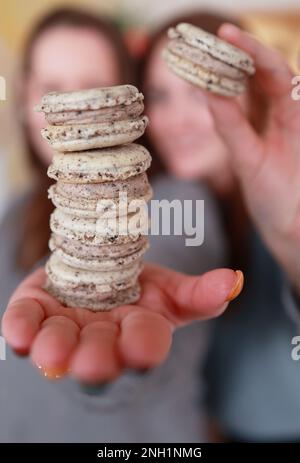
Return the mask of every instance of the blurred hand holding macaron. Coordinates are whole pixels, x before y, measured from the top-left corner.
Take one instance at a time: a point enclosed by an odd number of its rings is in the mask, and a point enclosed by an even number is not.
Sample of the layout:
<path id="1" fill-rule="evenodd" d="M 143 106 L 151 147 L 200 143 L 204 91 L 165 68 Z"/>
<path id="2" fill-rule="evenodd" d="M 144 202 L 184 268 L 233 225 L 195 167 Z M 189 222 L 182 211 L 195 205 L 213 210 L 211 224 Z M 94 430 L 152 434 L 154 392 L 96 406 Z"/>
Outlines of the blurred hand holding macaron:
<path id="1" fill-rule="evenodd" d="M 225 23 L 220 28 L 216 37 L 188 24 L 180 24 L 169 32 L 171 39 L 164 53 L 165 59 L 171 71 L 206 92 L 208 104 L 213 117 L 215 126 L 230 155 L 230 165 L 240 186 L 249 214 L 269 249 L 286 272 L 300 295 L 300 271 L 298 263 L 300 258 L 300 201 L 298 189 L 300 181 L 300 141 L 299 137 L 300 125 L 300 104 L 292 98 L 292 87 L 293 74 L 289 65 L 279 51 L 267 47 L 250 34 L 231 24 Z M 261 131 L 257 130 L 248 118 L 247 111 L 242 107 L 239 95 L 248 97 L 246 81 L 247 74 L 253 81 L 264 99 L 265 113 Z"/>

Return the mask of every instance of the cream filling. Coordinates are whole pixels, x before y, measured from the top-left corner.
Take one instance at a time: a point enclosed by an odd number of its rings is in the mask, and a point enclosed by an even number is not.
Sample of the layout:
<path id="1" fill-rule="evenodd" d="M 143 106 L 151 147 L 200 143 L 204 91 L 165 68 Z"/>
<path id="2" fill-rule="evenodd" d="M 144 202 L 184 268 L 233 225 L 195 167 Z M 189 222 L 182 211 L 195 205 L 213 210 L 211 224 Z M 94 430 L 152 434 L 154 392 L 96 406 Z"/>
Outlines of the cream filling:
<path id="1" fill-rule="evenodd" d="M 92 123 L 101 123 L 125 120 L 129 118 L 136 118 L 143 112 L 144 106 L 143 101 L 137 101 L 129 105 L 121 105 L 105 108 L 101 108 L 97 110 L 69 111 L 65 111 L 53 113 L 53 112 L 46 114 L 46 120 L 51 125 L 77 124 Z"/>
<path id="2" fill-rule="evenodd" d="M 167 63 L 174 67 L 178 66 L 178 68 L 183 70 L 184 72 L 193 74 L 196 77 L 200 79 L 208 86 L 212 84 L 217 85 L 226 90 L 235 91 L 241 94 L 245 89 L 245 79 L 238 80 L 230 79 L 226 77 L 216 74 L 203 68 L 199 65 L 194 63 L 186 58 L 182 58 L 176 55 L 168 49 L 164 49 L 164 57 Z"/>

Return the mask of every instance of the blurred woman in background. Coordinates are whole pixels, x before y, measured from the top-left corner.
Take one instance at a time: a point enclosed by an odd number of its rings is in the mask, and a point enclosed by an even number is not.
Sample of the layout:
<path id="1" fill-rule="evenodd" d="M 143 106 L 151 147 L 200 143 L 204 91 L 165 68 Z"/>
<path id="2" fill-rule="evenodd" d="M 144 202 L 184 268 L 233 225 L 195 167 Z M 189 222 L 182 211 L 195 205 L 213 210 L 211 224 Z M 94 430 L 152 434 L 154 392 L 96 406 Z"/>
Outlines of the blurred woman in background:
<path id="1" fill-rule="evenodd" d="M 299 321 L 298 305 L 290 286 L 299 293 L 299 267 L 296 262 L 299 257 L 299 234 L 296 230 L 299 211 L 298 196 L 296 187 L 299 175 L 299 143 L 296 136 L 300 121 L 299 109 L 290 98 L 291 74 L 283 59 L 275 52 L 266 48 L 233 26 L 221 28 L 222 37 L 253 55 L 257 66 L 256 76 L 250 81 L 248 95 L 237 98 L 235 103 L 230 99 L 214 97 L 182 80 L 168 70 L 161 56 L 162 51 L 167 42 L 166 31 L 180 22 L 191 23 L 215 34 L 228 19 L 214 14 L 196 13 L 178 18 L 160 27 L 152 36 L 148 50 L 141 63 L 141 88 L 145 94 L 146 108 L 151 121 L 147 134 L 147 141 L 154 157 L 154 174 L 172 176 L 174 192 L 177 184 L 181 192 L 182 181 L 208 185 L 215 194 L 227 237 L 230 263 L 234 268 L 241 268 L 246 275 L 246 289 L 234 307 L 216 322 L 211 350 L 207 360 L 207 384 L 208 414 L 225 440 L 238 441 L 300 441 L 299 365 L 291 359 L 291 340 L 297 331 L 292 314 Z M 191 266 L 195 264 L 196 256 L 189 261 Z"/>
<path id="2" fill-rule="evenodd" d="M 205 344 L 205 328 L 197 324 L 175 332 L 171 355 L 163 365 L 143 375 L 130 370 L 99 395 L 92 396 L 82 393 L 75 382 L 65 380 L 54 385 L 42 378 L 35 369 L 8 351 L 7 362 L 1 362 L 1 379 L 0 398 L 1 416 L 0 441 L 67 442 L 101 441 L 106 442 L 161 442 L 205 440 L 202 430 L 201 411 L 197 403 L 200 393 L 198 366 Z M 21 114 L 25 145 L 36 174 L 36 180 L 30 191 L 12 205 L 0 230 L 0 241 L 6 245 L 0 247 L 0 280 L 1 310 L 3 311 L 13 290 L 29 271 L 46 257 L 48 252 L 49 222 L 52 205 L 47 199 L 48 180 L 46 170 L 52 159 L 52 151 L 39 134 L 45 122 L 42 116 L 32 110 L 44 94 L 53 90 L 62 92 L 134 82 L 130 60 L 118 31 L 110 22 L 74 9 L 56 11 L 44 18 L 33 31 L 25 49 L 23 73 L 20 84 L 21 94 L 18 109 Z M 229 288 L 235 287 L 236 274 L 232 271 L 220 270 L 222 278 L 213 272 L 202 282 L 157 268 L 147 271 L 153 280 L 144 279 L 150 289 L 149 304 L 155 316 L 151 321 L 160 321 L 155 333 L 155 344 L 151 335 L 148 356 L 154 365 L 153 356 L 159 345 L 158 328 L 164 327 L 165 333 L 171 333 L 170 326 L 185 326 L 187 322 L 220 314 L 228 303 Z M 183 247 L 184 237 L 166 237 L 162 242 L 155 236 L 148 258 L 160 263 L 167 263 L 175 269 L 197 274 L 215 267 L 223 262 L 224 250 L 215 205 L 206 188 L 199 185 L 172 183 L 164 189 L 171 198 L 192 199 L 204 199 L 207 206 L 206 225 L 209 229 L 204 246 L 188 250 Z M 46 305 L 45 292 L 41 307 L 37 307 L 37 296 L 34 296 L 27 311 L 28 294 L 33 292 L 32 287 L 20 292 L 19 308 L 26 312 L 30 324 L 34 321 L 35 313 L 45 310 Z M 94 353 L 81 367 L 81 371 L 90 368 L 100 374 L 104 366 Z M 11 325 L 17 338 L 27 326 L 19 311 Z M 48 362 L 53 356 L 53 348 L 61 357 L 64 353 L 56 336 L 52 349 L 43 349 Z M 163 320 L 155 310 L 162 308 L 167 313 L 174 309 L 172 324 Z M 44 373 L 49 378 L 58 376 L 53 370 L 45 369 Z M 24 346 L 12 345 L 18 353 L 25 354 Z M 5 335 L 8 331 L 8 316 L 3 326 Z M 74 328 L 74 323 L 61 316 L 65 323 Z M 211 289 L 204 299 L 203 292 L 206 286 Z M 151 313 L 147 310 L 148 327 Z M 143 344 L 144 358 L 147 353 Z M 164 288 L 158 292 L 159 284 Z M 85 392 L 93 392 L 85 387 Z M 218 290 L 221 296 L 216 298 Z M 111 374 L 111 365 L 107 362 Z"/>

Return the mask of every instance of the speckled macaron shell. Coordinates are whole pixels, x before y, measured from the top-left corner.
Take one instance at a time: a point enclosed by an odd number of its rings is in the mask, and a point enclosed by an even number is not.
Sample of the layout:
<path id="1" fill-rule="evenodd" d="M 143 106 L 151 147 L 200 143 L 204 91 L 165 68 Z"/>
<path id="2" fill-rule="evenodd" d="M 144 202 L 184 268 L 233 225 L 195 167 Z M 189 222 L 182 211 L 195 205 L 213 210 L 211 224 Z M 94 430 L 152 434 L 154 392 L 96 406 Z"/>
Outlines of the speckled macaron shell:
<path id="1" fill-rule="evenodd" d="M 48 279 L 45 289 L 60 300 L 63 303 L 71 307 L 77 306 L 97 310 L 109 310 L 113 306 L 128 303 L 128 295 L 131 294 L 130 302 L 132 302 L 132 289 L 137 288 L 138 282 L 138 277 L 142 270 L 143 266 L 141 262 L 135 262 L 130 266 L 124 268 L 106 271 L 85 270 L 75 268 L 66 264 L 59 259 L 57 255 L 52 254 L 46 264 L 46 272 Z"/>
<path id="2" fill-rule="evenodd" d="M 50 250 L 53 251 L 59 249 L 64 253 L 74 256 L 79 259 L 97 260 L 100 261 L 116 259 L 124 257 L 138 252 L 147 248 L 148 246 L 148 237 L 143 235 L 135 241 L 130 241 L 126 243 L 117 244 L 113 243 L 98 245 L 93 245 L 88 241 L 84 242 L 64 237 L 55 233 L 52 233 L 49 243 Z"/>
<path id="3" fill-rule="evenodd" d="M 109 147 L 132 142 L 143 135 L 149 119 L 145 116 L 134 119 L 107 122 L 96 124 L 81 124 L 54 126 L 49 126 L 41 130 L 42 136 L 50 145 L 54 150 L 64 152 L 69 152 L 94 149 Z"/>
<path id="4" fill-rule="evenodd" d="M 71 295 L 67 294 L 62 290 L 54 285 L 49 278 L 44 289 L 50 294 L 57 299 L 64 305 L 71 308 L 85 308 L 96 312 L 99 311 L 109 311 L 116 307 L 135 303 L 139 300 L 141 293 L 141 288 L 138 282 L 134 285 L 126 289 L 107 294 L 108 295 L 95 295 L 93 294 L 89 296 L 87 293 L 81 296 Z"/>
<path id="5" fill-rule="evenodd" d="M 109 148 L 105 148 L 101 150 L 92 150 L 84 152 L 75 152 L 65 155 L 62 153 L 55 153 L 51 164 L 48 169 L 48 176 L 56 180 L 73 183 L 94 183 L 112 181 L 120 179 L 125 179 L 139 174 L 147 170 L 151 163 L 151 157 L 147 149 L 141 145 L 133 143 L 125 145 Z"/>
<path id="6" fill-rule="evenodd" d="M 102 271 L 91 270 L 76 268 L 65 263 L 61 260 L 57 254 L 52 253 L 46 264 L 46 273 L 55 286 L 64 290 L 66 294 L 75 294 L 82 297 L 87 289 L 91 295 L 97 293 L 106 295 L 113 291 L 125 289 L 135 284 L 139 275 L 142 270 L 142 263 L 135 261 L 129 266 Z"/>
<path id="7" fill-rule="evenodd" d="M 220 60 L 215 58 L 206 52 L 203 51 L 198 48 L 189 45 L 182 39 L 174 39 L 169 41 L 167 48 L 169 51 L 180 58 L 190 60 L 194 64 L 199 66 L 207 71 L 217 75 L 222 76 L 229 79 L 240 80 L 245 78 L 244 72 Z"/>
<path id="8" fill-rule="evenodd" d="M 149 221 L 146 215 L 144 216 L 139 212 L 115 219 L 116 218 L 86 218 L 73 216 L 65 213 L 59 209 L 55 209 L 50 218 L 50 225 L 51 231 L 68 239 L 78 240 L 82 243 L 88 243 L 92 245 L 99 245 L 112 243 L 121 244 L 138 240 L 141 235 L 147 235 L 149 226 Z"/>
<path id="9" fill-rule="evenodd" d="M 251 56 L 242 50 L 210 33 L 200 28 L 188 23 L 180 23 L 174 28 L 170 28 L 168 32 L 169 38 L 174 39 L 181 38 L 188 44 L 209 54 L 213 57 L 225 63 L 243 71 L 250 75 L 254 74 L 255 72 L 254 62 Z"/>
<path id="10" fill-rule="evenodd" d="M 66 264 L 75 268 L 80 269 L 93 271 L 107 271 L 111 270 L 122 269 L 130 266 L 134 263 L 139 261 L 143 256 L 147 250 L 149 246 L 147 241 L 142 248 L 132 253 L 125 256 L 120 256 L 107 259 L 88 258 L 87 256 L 83 257 L 78 257 L 68 250 L 66 251 L 61 248 L 52 248 L 53 254 L 58 257 L 60 261 Z"/>
<path id="11" fill-rule="evenodd" d="M 150 200 L 153 194 L 152 189 L 148 181 L 146 173 L 143 173 L 136 176 L 131 177 L 125 180 L 121 180 L 112 182 L 104 182 L 96 184 L 75 184 L 62 182 L 58 182 L 50 187 L 48 191 L 49 197 L 55 206 L 61 209 L 65 212 L 80 217 L 101 217 L 104 215 L 107 217 L 116 215 L 121 216 L 127 213 L 131 204 L 141 201 L 146 202 Z"/>
<path id="12" fill-rule="evenodd" d="M 34 109 L 46 113 L 58 113 L 68 111 L 91 111 L 122 105 L 128 106 L 138 101 L 143 101 L 143 96 L 134 85 L 120 85 L 120 86 L 104 87 L 71 92 L 59 93 L 61 92 L 51 92 L 43 96 L 40 104 Z"/>
<path id="13" fill-rule="evenodd" d="M 206 69 L 184 58 L 182 58 L 172 52 L 168 49 L 163 50 L 163 56 L 167 65 L 174 73 L 180 77 L 205 90 L 208 90 L 220 95 L 231 97 L 244 93 L 246 89 L 246 84 L 245 79 L 237 80 L 227 78 Z"/>
<path id="14" fill-rule="evenodd" d="M 234 97 L 245 92 L 247 88 L 247 82 L 246 75 L 252 75 L 255 71 L 254 62 L 250 55 L 213 35 L 199 28 L 187 23 L 180 23 L 174 28 L 169 28 L 168 35 L 171 40 L 163 51 L 163 56 L 169 69 L 183 79 L 201 88 L 223 96 Z"/>
<path id="15" fill-rule="evenodd" d="M 86 110 L 53 112 L 45 113 L 45 118 L 50 125 L 62 125 L 85 124 L 90 124 L 103 123 L 109 121 L 114 122 L 129 119 L 135 119 L 142 114 L 144 107 L 143 100 L 138 100 L 130 104 L 124 104 L 92 110 Z"/>

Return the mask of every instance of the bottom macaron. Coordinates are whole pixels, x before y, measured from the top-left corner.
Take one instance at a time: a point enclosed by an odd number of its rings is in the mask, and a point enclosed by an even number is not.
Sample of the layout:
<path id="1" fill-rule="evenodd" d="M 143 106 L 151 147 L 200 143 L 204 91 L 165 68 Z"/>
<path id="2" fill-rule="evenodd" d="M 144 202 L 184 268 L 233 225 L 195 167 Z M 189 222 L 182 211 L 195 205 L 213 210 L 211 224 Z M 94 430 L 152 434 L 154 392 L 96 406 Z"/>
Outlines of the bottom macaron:
<path id="1" fill-rule="evenodd" d="M 65 264 L 56 253 L 52 253 L 46 264 L 45 269 L 47 276 L 47 282 L 44 289 L 58 299 L 61 303 L 70 307 L 76 307 L 87 308 L 93 310 L 109 310 L 113 307 L 120 305 L 132 303 L 138 299 L 138 290 L 137 292 L 138 279 L 143 267 L 142 261 L 138 260 L 125 267 L 121 266 L 118 268 L 107 271 L 94 271 L 81 269 Z"/>
<path id="2" fill-rule="evenodd" d="M 96 293 L 94 298 L 88 297 L 65 294 L 62 288 L 55 286 L 49 278 L 44 288 L 47 292 L 57 299 L 64 305 L 70 308 L 82 308 L 91 310 L 95 312 L 98 311 L 108 311 L 116 307 L 129 304 L 133 304 L 139 300 L 141 293 L 140 283 L 136 282 L 134 286 L 128 288 L 123 290 L 114 292 L 104 299 L 102 297 L 98 298 Z"/>

